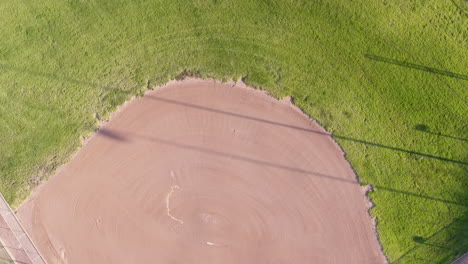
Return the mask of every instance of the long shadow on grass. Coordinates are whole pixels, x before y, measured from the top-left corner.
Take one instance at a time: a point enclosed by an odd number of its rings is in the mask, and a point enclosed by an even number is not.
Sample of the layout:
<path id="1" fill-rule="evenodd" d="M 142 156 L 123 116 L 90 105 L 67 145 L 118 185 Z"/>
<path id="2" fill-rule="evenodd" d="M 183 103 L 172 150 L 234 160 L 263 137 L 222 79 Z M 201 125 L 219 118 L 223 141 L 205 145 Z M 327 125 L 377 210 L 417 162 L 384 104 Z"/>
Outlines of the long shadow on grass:
<path id="1" fill-rule="evenodd" d="M 427 126 L 423 124 L 418 124 L 415 126 L 415 130 L 416 130 L 430 134 L 442 137 L 444 137 L 457 140 L 464 141 L 468 141 L 468 138 L 457 137 L 449 135 L 447 135 L 440 133 L 430 131 L 428 126 Z"/>
<path id="2" fill-rule="evenodd" d="M 468 250 L 467 244 L 468 240 L 467 238 L 468 234 L 468 211 L 463 216 L 455 219 L 448 224 L 437 231 L 429 235 L 423 237 L 414 235 L 413 240 L 417 244 L 404 253 L 391 263 L 400 263 L 410 261 L 417 258 L 414 256 L 427 256 L 440 254 L 445 252 L 446 258 L 445 260 L 440 259 L 436 262 L 433 260 L 429 259 L 425 259 L 426 263 L 434 262 L 437 263 L 448 263 L 454 259 L 462 255 Z M 432 253 L 422 254 L 417 252 L 428 251 Z M 451 256 L 453 259 L 449 259 Z"/>
<path id="3" fill-rule="evenodd" d="M 254 117 L 212 108 L 202 106 L 184 102 L 153 96 L 147 96 L 147 98 L 167 103 L 175 104 L 195 109 L 213 112 L 250 120 L 299 130 L 329 136 L 330 134 L 310 129 L 292 125 L 281 123 L 275 121 Z M 468 165 L 468 162 L 461 161 L 438 156 L 400 148 L 363 140 L 348 137 L 335 134 L 333 134 L 332 137 L 372 146 L 406 153 L 428 158 L 464 165 Z M 3 64 L 0 63 L 0 70 L 10 70 L 43 77 L 55 80 L 64 80 L 71 83 L 98 88 L 99 86 L 93 83 L 48 73 L 43 73 L 20 68 Z M 386 62 L 395 62 L 395 64 L 411 67 L 424 69 L 433 72 L 448 75 L 453 75 L 450 77 L 462 77 L 468 80 L 468 76 L 464 75 L 447 72 L 418 65 L 389 59 L 373 55 L 367 54 L 365 56 L 369 58 Z"/>
<path id="4" fill-rule="evenodd" d="M 225 152 L 211 149 L 200 146 L 181 143 L 173 141 L 152 136 L 137 134 L 130 132 L 125 132 L 101 128 L 98 132 L 98 134 L 109 138 L 113 140 L 129 143 L 133 140 L 144 140 L 153 143 L 161 144 L 177 148 L 204 153 L 205 154 L 217 156 L 248 163 L 287 171 L 291 173 L 297 173 L 305 175 L 309 175 L 351 184 L 359 184 L 356 179 L 348 179 L 296 167 L 293 167 L 283 164 L 266 160 L 261 160 L 233 153 Z M 413 197 L 426 199 L 432 201 L 445 203 L 459 206 L 468 207 L 468 204 L 443 199 L 406 191 L 396 189 L 373 184 L 377 191 L 387 191 L 402 195 L 408 195 Z"/>
<path id="5" fill-rule="evenodd" d="M 453 0 L 451 0 L 451 1 L 460 12 L 464 15 L 468 17 L 468 15 L 467 11 L 466 11 L 459 5 Z M 468 0 L 463 0 L 466 1 Z"/>
<path id="6" fill-rule="evenodd" d="M 345 140 L 367 145 L 401 152 L 405 153 L 438 160 L 464 165 L 468 165 L 468 162 L 461 161 L 438 156 L 405 149 L 381 144 L 367 141 L 334 134 L 318 131 L 312 129 L 278 122 L 261 118 L 249 116 L 227 111 L 217 109 L 194 104 L 150 95 L 145 97 L 149 99 L 171 104 L 174 104 L 199 110 L 241 118 L 264 123 L 272 125 L 284 127 L 298 130 L 322 135 L 326 136 L 330 136 L 330 135 L 334 138 Z"/>
<path id="7" fill-rule="evenodd" d="M 402 66 L 409 68 L 420 70 L 432 73 L 443 75 L 450 77 L 464 80 L 468 80 L 468 75 L 461 74 L 443 70 L 438 69 L 425 66 L 408 62 L 383 57 L 371 54 L 364 54 L 364 57 L 373 60 L 386 63 Z"/>

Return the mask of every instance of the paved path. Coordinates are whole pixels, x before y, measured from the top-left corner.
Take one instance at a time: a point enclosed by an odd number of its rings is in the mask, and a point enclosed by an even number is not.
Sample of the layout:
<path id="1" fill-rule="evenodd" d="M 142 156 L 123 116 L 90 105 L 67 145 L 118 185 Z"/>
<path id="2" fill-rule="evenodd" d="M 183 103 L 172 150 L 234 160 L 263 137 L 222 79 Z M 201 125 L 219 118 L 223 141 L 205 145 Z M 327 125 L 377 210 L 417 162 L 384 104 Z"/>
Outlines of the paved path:
<path id="1" fill-rule="evenodd" d="M 45 264 L 45 262 L 24 230 L 10 207 L 2 195 L 0 193 L 0 264 L 6 263 L 25 264 Z"/>
<path id="2" fill-rule="evenodd" d="M 468 264 L 468 253 L 465 254 L 461 257 L 453 262 L 452 264 Z"/>

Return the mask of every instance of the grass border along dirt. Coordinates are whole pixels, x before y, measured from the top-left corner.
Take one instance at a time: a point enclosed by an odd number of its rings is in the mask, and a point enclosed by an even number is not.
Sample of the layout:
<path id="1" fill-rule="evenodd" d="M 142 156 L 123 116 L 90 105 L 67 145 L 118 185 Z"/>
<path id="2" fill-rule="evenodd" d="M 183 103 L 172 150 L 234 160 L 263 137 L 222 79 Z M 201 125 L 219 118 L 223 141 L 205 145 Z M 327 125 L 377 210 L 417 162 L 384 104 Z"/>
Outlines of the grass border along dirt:
<path id="1" fill-rule="evenodd" d="M 8 0 L 1 3 L 0 80 L 0 190 L 15 207 L 24 200 L 36 184 L 44 180 L 80 147 L 80 139 L 96 129 L 100 120 L 106 120 L 110 113 L 130 97 L 143 93 L 146 88 L 165 83 L 185 71 L 221 80 L 242 79 L 249 85 L 265 90 L 277 97 L 292 96 L 296 105 L 327 129 L 344 149 L 362 184 L 374 185 L 374 191 L 369 194 L 376 206 L 370 212 L 377 220 L 377 227 L 384 250 L 390 262 L 405 263 L 437 262 L 446 263 L 468 251 L 468 208 L 467 97 L 467 31 L 466 1 L 404 1 L 296 1 L 292 2 L 244 1 L 148 1 L 65 1 L 49 0 L 24 3 Z"/>

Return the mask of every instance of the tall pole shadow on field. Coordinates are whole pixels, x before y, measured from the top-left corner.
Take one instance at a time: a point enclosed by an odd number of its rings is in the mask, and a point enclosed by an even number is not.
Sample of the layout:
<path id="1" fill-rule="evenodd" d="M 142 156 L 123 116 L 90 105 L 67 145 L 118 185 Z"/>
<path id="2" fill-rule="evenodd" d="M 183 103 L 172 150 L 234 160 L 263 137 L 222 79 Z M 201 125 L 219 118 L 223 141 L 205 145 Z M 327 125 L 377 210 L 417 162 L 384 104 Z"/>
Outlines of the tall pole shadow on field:
<path id="1" fill-rule="evenodd" d="M 154 96 L 147 96 L 149 99 L 161 102 L 170 103 L 205 111 L 209 111 L 215 113 L 227 115 L 231 116 L 269 124 L 308 132 L 327 136 L 332 135 L 332 137 L 366 145 L 405 153 L 447 162 L 463 165 L 468 165 L 468 162 L 448 158 L 435 155 L 397 147 L 359 139 L 352 138 L 345 136 L 317 131 L 311 129 L 260 118 L 248 116 L 236 113 L 207 107 L 190 103 Z M 52 73 L 43 73 L 0 63 L 0 74 L 2 70 L 13 71 L 55 80 L 61 80 L 75 84 L 98 88 L 105 88 L 94 83 L 67 77 Z M 368 54 L 364 56 L 374 59 L 393 63 L 413 68 L 431 69 L 431 72 L 448 75 L 452 77 L 465 79 L 468 80 L 468 76 L 459 74 L 452 73 L 414 64 L 402 62 Z M 464 138 L 456 138 L 458 139 L 465 140 Z"/>
<path id="2" fill-rule="evenodd" d="M 387 64 L 392 64 L 409 68 L 428 72 L 432 73 L 446 76 L 463 80 L 468 80 L 468 75 L 456 73 L 439 69 L 426 66 L 412 63 L 404 61 L 401 61 L 393 59 L 375 55 L 366 53 L 364 56 L 365 58 L 380 62 L 389 63 Z"/>
<path id="3" fill-rule="evenodd" d="M 236 153 L 226 152 L 207 148 L 202 145 L 195 145 L 159 138 L 152 135 L 145 135 L 133 132 L 112 130 L 104 127 L 99 130 L 98 134 L 113 140 L 119 141 L 125 143 L 130 143 L 134 140 L 141 140 L 160 145 L 164 145 L 185 150 L 198 152 L 248 163 L 288 171 L 292 176 L 297 175 L 304 175 L 323 178 L 329 180 L 338 181 L 344 184 L 359 184 L 357 180 L 346 179 L 333 175 L 329 175 L 305 169 L 290 166 L 287 164 L 280 164 L 266 160 L 261 160 Z M 465 213 L 464 216 L 455 219 L 435 232 L 429 235 L 423 234 L 417 236 L 413 236 L 412 239 L 416 244 L 391 263 L 400 263 L 411 260 L 423 261 L 425 263 L 430 263 L 434 260 L 426 259 L 421 259 L 420 256 L 426 255 L 416 253 L 421 250 L 428 251 L 433 251 L 440 250 L 444 251 L 451 250 L 455 258 L 461 256 L 467 248 L 463 248 L 465 238 L 468 237 L 468 214 Z M 436 202 L 440 202 L 452 205 L 462 206 L 467 213 L 468 213 L 468 203 L 447 200 L 439 198 L 377 185 L 373 185 L 379 191 L 388 191 L 397 194 L 409 195 L 413 197 L 425 199 Z M 460 200 L 468 200 L 466 196 Z M 322 133 L 324 135 L 331 136 L 330 134 Z"/>
<path id="4" fill-rule="evenodd" d="M 468 141 L 468 138 L 457 137 L 440 133 L 441 132 L 432 132 L 427 125 L 421 124 L 417 124 L 414 128 L 414 129 L 425 133 L 448 138 L 461 141 Z"/>
<path id="5" fill-rule="evenodd" d="M 415 259 L 414 255 L 425 255 L 415 253 L 419 250 L 424 250 L 433 252 L 437 252 L 439 250 L 444 251 L 451 250 L 453 255 L 453 259 L 456 259 L 466 253 L 468 249 L 466 246 L 468 241 L 468 211 L 465 211 L 461 217 L 457 217 L 448 224 L 431 234 L 423 236 L 413 236 L 412 239 L 416 244 L 393 261 L 390 263 L 395 264 L 400 263 Z M 430 263 L 434 260 L 425 259 L 426 263 Z"/>
<path id="6" fill-rule="evenodd" d="M 205 111 L 246 119 L 253 121 L 260 122 L 276 126 L 284 127 L 326 136 L 332 136 L 332 137 L 366 145 L 405 153 L 433 159 L 443 161 L 454 163 L 462 165 L 468 165 L 468 162 L 447 158 L 425 153 L 377 143 L 359 139 L 352 138 L 340 135 L 323 132 L 304 127 L 297 126 L 283 123 L 272 120 L 269 120 L 261 118 L 243 115 L 238 113 L 231 112 L 199 105 L 166 98 L 150 95 L 145 98 L 157 101 L 166 103 L 179 105 L 199 110 Z"/>
<path id="7" fill-rule="evenodd" d="M 326 133 L 292 125 L 264 119 L 221 110 L 183 102 L 157 97 L 148 97 L 151 99 L 161 102 L 177 104 L 192 108 L 236 117 L 283 127 L 329 136 L 366 145 L 419 156 L 466 166 L 468 162 L 448 158 L 430 154 L 359 139 L 352 138 L 340 135 Z M 452 230 L 459 231 L 468 235 L 467 226 L 468 220 L 465 216 L 463 219 L 456 219 L 436 232 L 428 236 L 414 236 L 413 241 L 419 244 L 409 250 L 392 263 L 399 263 L 410 254 L 419 248 L 424 247 L 441 247 L 441 245 L 433 242 L 434 238 L 448 230 Z M 372 60 L 432 73 L 462 80 L 468 80 L 468 75 L 456 73 L 412 63 L 406 62 L 365 53 L 365 57 Z M 52 73 L 44 73 L 40 72 L 7 65 L 0 63 L 0 71 L 12 71 L 60 81 L 65 81 L 70 83 L 98 88 L 104 88 L 96 84 Z M 247 157 L 237 156 L 230 153 L 221 153 L 211 152 L 215 155 L 226 155 L 232 158 L 236 158 L 243 161 L 256 163 L 265 166 L 273 166 L 277 168 L 299 173 L 304 173 L 326 178 L 354 184 L 359 184 L 355 181 L 350 181 L 333 176 L 289 167 L 285 165 L 271 164 L 266 161 L 253 160 Z M 387 191 L 450 204 L 468 207 L 468 204 L 419 194 L 376 185 L 379 190 Z M 425 133 L 431 134 L 463 141 L 468 141 L 467 138 L 451 136 L 431 131 L 423 125 L 417 125 L 415 129 Z M 129 141 L 126 137 L 108 130 L 101 129 L 99 133 L 114 140 L 123 141 Z M 164 142 L 160 139 L 148 138 L 146 139 L 200 151 L 211 151 L 201 148 L 197 149 L 192 146 L 185 146 L 175 142 Z"/>
<path id="8" fill-rule="evenodd" d="M 249 157 L 243 154 L 228 152 L 207 148 L 202 145 L 196 145 L 184 143 L 157 137 L 153 135 L 145 135 L 133 132 L 125 131 L 118 131 L 114 129 L 109 129 L 104 127 L 98 130 L 97 134 L 122 143 L 130 143 L 134 140 L 141 140 L 160 145 L 165 145 L 174 148 L 187 150 L 225 158 L 255 165 L 268 167 L 285 171 L 292 174 L 313 176 L 348 184 L 360 184 L 356 179 L 348 179 L 318 172 L 305 168 L 300 168 L 286 164 L 282 164 L 277 162 Z M 468 208 L 468 204 L 464 203 L 426 195 L 378 185 L 371 185 L 380 191 L 392 192 L 396 194 L 404 195 L 452 205 L 466 207 Z M 330 134 L 325 135 L 330 136 Z"/>
<path id="9" fill-rule="evenodd" d="M 456 0 L 451 0 L 452 4 L 464 15 L 467 17 L 468 17 L 468 12 L 458 4 L 454 1 Z M 466 0 L 461 0 L 466 2 L 468 1 Z"/>

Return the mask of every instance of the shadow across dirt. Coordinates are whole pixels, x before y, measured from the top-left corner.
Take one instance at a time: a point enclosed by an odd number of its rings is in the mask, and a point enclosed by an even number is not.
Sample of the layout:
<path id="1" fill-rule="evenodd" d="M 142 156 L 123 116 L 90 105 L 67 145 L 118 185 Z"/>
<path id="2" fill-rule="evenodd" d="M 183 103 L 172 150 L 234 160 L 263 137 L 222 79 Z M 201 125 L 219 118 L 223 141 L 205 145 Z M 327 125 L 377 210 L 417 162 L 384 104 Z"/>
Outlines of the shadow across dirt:
<path id="1" fill-rule="evenodd" d="M 105 128 L 100 128 L 97 132 L 98 135 L 102 135 L 106 137 L 110 138 L 114 140 L 121 141 L 128 141 L 128 139 L 127 138 L 123 136 L 118 134 L 118 133 L 113 130 L 112 130 Z"/>
<path id="2" fill-rule="evenodd" d="M 256 117 L 248 116 L 232 112 L 217 109 L 189 103 L 179 101 L 160 97 L 151 95 L 144 97 L 146 98 L 161 102 L 180 105 L 182 106 L 200 110 L 207 111 L 214 113 L 222 114 L 264 123 L 277 126 L 285 127 L 289 128 L 322 135 L 327 136 L 331 136 L 335 138 L 346 140 L 367 145 L 391 150 L 419 156 L 463 165 L 468 165 L 468 162 L 461 161 L 425 153 L 420 152 L 382 144 L 348 137 L 314 130 L 309 128 L 292 125 Z"/>
<path id="3" fill-rule="evenodd" d="M 310 175 L 336 181 L 352 184 L 360 184 L 356 179 L 347 179 L 310 170 L 289 166 L 285 164 L 280 164 L 277 162 L 256 159 L 235 153 L 224 152 L 207 148 L 200 146 L 181 143 L 169 140 L 146 135 L 137 134 L 129 132 L 123 132 L 102 128 L 98 134 L 109 138 L 115 140 L 127 143 L 131 142 L 132 140 L 144 140 L 153 143 L 166 145 L 170 146 L 217 156 L 254 164 L 260 166 L 264 166 L 287 171 L 291 173 L 297 173 L 306 175 Z M 457 206 L 468 207 L 468 204 L 425 195 L 378 185 L 372 185 L 379 191 L 388 191 L 396 194 L 407 195 L 418 198 L 422 198 L 436 202 L 440 202 Z M 122 136 L 124 133 L 126 136 Z"/>
<path id="4" fill-rule="evenodd" d="M 185 149 L 199 152 L 207 154 L 212 155 L 223 157 L 253 164 L 270 167 L 296 173 L 312 175 L 316 176 L 330 179 L 350 183 L 357 184 L 357 180 L 351 180 L 316 172 L 303 169 L 280 164 L 268 161 L 256 159 L 241 155 L 214 150 L 207 148 L 199 146 L 179 143 L 177 142 L 156 137 L 124 132 L 128 136 L 126 137 L 121 136 L 123 133 L 111 130 L 105 128 L 101 128 L 98 134 L 103 136 L 108 137 L 114 140 L 125 142 L 131 142 L 130 138 L 136 139 L 140 139 L 154 143 L 166 145 L 173 147 Z"/>
<path id="5" fill-rule="evenodd" d="M 138 138 L 153 142 L 159 143 L 206 153 L 216 155 L 265 166 L 268 166 L 293 172 L 312 175 L 353 184 L 358 184 L 357 180 L 351 180 L 316 172 L 288 166 L 283 164 L 279 164 L 275 162 L 254 159 L 236 154 L 217 151 L 198 146 L 184 144 L 150 136 L 134 134 L 133 133 L 116 131 L 103 128 L 97 133 L 119 141 L 130 141 L 130 138 Z M 367 141 L 347 137 L 315 130 L 306 127 L 302 127 L 278 122 L 257 117 L 249 116 L 227 111 L 175 100 L 160 97 L 152 95 L 148 95 L 143 98 L 157 101 L 163 103 L 175 104 L 194 109 L 246 119 L 257 122 L 260 122 L 276 126 L 279 126 L 317 134 L 324 136 L 348 140 L 354 142 L 415 155 L 458 164 L 467 165 L 468 163 L 424 153 L 404 149 Z M 372 185 L 378 190 L 392 192 L 396 194 L 405 195 L 458 206 L 468 207 L 468 204 L 425 195 L 421 194 L 379 185 Z M 125 134 L 128 137 L 121 136 Z"/>

